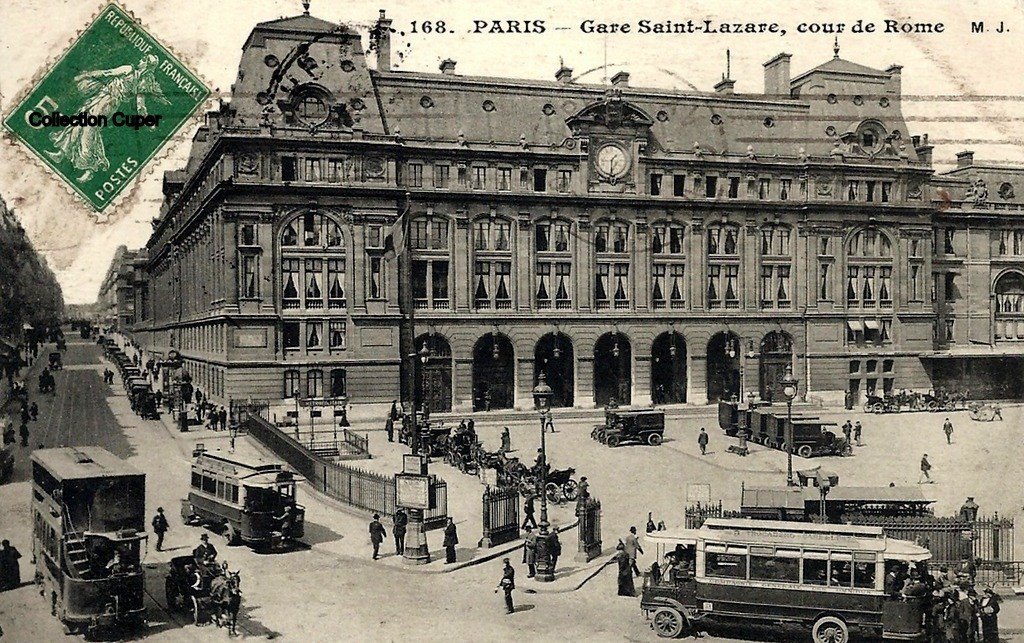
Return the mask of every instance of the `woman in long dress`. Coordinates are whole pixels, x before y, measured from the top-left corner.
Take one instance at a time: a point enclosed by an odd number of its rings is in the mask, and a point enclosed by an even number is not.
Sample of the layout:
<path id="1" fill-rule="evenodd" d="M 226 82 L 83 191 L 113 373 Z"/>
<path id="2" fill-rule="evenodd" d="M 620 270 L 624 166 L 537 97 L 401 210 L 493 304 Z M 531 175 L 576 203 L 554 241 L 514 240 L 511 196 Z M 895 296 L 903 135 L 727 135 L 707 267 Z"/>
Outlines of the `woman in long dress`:
<path id="1" fill-rule="evenodd" d="M 633 597 L 636 595 L 632 571 L 632 563 L 626 551 L 623 543 L 620 540 L 616 547 L 615 559 L 618 566 L 618 595 Z"/>
<path id="2" fill-rule="evenodd" d="M 79 92 L 85 97 L 85 102 L 74 112 L 110 118 L 126 100 L 133 99 L 139 115 L 147 116 L 146 97 L 150 96 L 165 104 L 169 104 L 154 76 L 154 70 L 160 59 L 155 54 L 147 54 L 141 58 L 137 68 L 129 64 L 111 69 L 83 72 L 76 75 L 74 81 Z M 76 179 L 81 183 L 89 181 L 95 172 L 110 169 L 102 137 L 102 127 L 74 127 L 70 126 L 49 135 L 56 149 L 45 153 L 56 163 L 70 162 L 74 168 L 84 173 Z"/>

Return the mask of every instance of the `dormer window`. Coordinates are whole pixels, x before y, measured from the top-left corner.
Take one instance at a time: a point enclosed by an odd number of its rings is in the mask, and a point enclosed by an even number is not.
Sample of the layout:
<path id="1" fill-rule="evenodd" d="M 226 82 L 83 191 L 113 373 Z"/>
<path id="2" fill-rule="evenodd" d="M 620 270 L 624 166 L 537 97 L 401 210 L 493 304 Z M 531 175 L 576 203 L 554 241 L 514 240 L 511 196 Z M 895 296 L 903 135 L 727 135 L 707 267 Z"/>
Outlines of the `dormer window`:
<path id="1" fill-rule="evenodd" d="M 868 121 L 859 126 L 856 133 L 856 141 L 863 151 L 867 153 L 872 153 L 877 151 L 881 148 L 886 136 L 886 130 L 876 121 Z"/>

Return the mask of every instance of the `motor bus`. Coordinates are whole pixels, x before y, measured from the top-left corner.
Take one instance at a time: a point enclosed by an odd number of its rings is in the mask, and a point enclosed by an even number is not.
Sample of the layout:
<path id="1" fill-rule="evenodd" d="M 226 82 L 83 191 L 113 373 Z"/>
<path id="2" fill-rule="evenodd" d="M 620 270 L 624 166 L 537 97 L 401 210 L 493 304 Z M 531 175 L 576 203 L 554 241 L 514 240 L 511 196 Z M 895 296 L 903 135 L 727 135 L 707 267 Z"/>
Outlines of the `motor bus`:
<path id="1" fill-rule="evenodd" d="M 144 622 L 142 548 L 145 538 L 145 475 L 102 448 L 85 446 L 35 450 L 32 454 L 33 557 L 36 565 L 35 580 L 43 596 L 49 600 L 52 613 L 62 621 L 69 632 L 82 632 L 87 635 L 138 626 Z"/>
<path id="2" fill-rule="evenodd" d="M 282 531 L 282 517 L 286 506 L 290 508 L 292 523 L 288 538 L 297 539 L 304 535 L 304 507 L 296 502 L 296 485 L 304 479 L 289 470 L 283 464 L 250 461 L 231 455 L 208 451 L 197 444 L 191 470 L 191 485 L 188 497 L 182 504 L 182 517 L 186 524 L 204 524 L 220 530 L 229 546 L 244 543 L 255 547 L 273 546 L 280 543 L 284 535 Z"/>
<path id="3" fill-rule="evenodd" d="M 921 569 L 931 552 L 912 543 L 887 537 L 880 527 L 742 519 L 709 519 L 698 529 L 652 532 L 646 538 L 660 563 L 666 559 L 679 561 L 657 582 L 645 583 L 640 607 L 659 636 L 673 638 L 703 630 L 714 624 L 796 625 L 809 630 L 814 643 L 845 643 L 853 632 L 877 639 L 923 641 L 928 597 L 905 598 L 886 594 L 884 584 L 886 572 L 901 567 Z"/>

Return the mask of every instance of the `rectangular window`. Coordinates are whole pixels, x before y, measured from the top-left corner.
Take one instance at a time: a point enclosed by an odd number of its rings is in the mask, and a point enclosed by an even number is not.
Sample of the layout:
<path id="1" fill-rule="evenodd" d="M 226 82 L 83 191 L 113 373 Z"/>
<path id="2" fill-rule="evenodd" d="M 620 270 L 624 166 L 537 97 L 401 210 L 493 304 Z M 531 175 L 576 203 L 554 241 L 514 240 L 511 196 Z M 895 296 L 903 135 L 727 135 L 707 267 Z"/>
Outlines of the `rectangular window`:
<path id="1" fill-rule="evenodd" d="M 342 320 L 333 320 L 329 322 L 329 348 L 333 349 L 342 350 L 346 348 L 346 322 Z"/>
<path id="2" fill-rule="evenodd" d="M 457 185 L 461 188 L 465 188 L 467 184 L 467 169 L 465 165 L 458 165 L 457 168 Z"/>
<path id="3" fill-rule="evenodd" d="M 615 307 L 620 309 L 628 307 L 629 301 L 629 263 L 616 263 L 614 266 L 614 277 L 615 275 L 614 293 Z"/>
<path id="4" fill-rule="evenodd" d="M 598 305 L 607 304 L 610 298 L 610 289 L 611 265 L 606 263 L 599 263 L 596 267 L 594 296 Z"/>
<path id="5" fill-rule="evenodd" d="M 789 200 L 789 196 L 791 192 L 792 179 L 781 179 L 780 184 L 780 190 L 779 199 L 783 201 Z"/>
<path id="6" fill-rule="evenodd" d="M 955 254 L 955 240 L 956 230 L 953 228 L 946 228 L 944 231 L 944 250 L 945 254 L 951 255 Z"/>
<path id="7" fill-rule="evenodd" d="M 381 257 L 373 256 L 369 258 L 369 268 L 368 299 L 383 299 L 383 260 Z"/>
<path id="8" fill-rule="evenodd" d="M 546 308 L 551 306 L 551 264 L 542 262 L 537 264 L 537 286 L 536 297 L 538 308 Z"/>
<path id="9" fill-rule="evenodd" d="M 866 181 L 866 202 L 874 202 L 875 197 L 876 181 Z"/>
<path id="10" fill-rule="evenodd" d="M 763 178 L 758 181 L 758 200 L 768 200 L 770 197 L 770 179 Z"/>
<path id="11" fill-rule="evenodd" d="M 821 256 L 831 256 L 830 247 L 830 237 L 823 237 L 825 236 L 819 238 L 819 247 L 818 254 Z"/>
<path id="12" fill-rule="evenodd" d="M 571 284 L 570 280 L 571 274 L 571 264 L 566 262 L 560 262 L 555 264 L 555 279 L 554 283 L 555 289 L 554 297 L 557 308 L 567 309 L 571 303 Z"/>
<path id="13" fill-rule="evenodd" d="M 776 293 L 777 304 L 781 307 L 788 307 L 790 304 L 790 266 L 783 265 L 777 267 L 778 277 L 778 281 Z"/>
<path id="14" fill-rule="evenodd" d="M 921 250 L 921 246 L 920 239 L 912 238 L 910 241 L 910 257 L 914 258 L 918 258 L 922 257 Z"/>
<path id="15" fill-rule="evenodd" d="M 873 562 L 854 562 L 853 586 L 857 588 L 868 589 L 874 589 L 875 585 L 876 571 L 876 564 Z"/>
<path id="16" fill-rule="evenodd" d="M 410 163 L 408 167 L 409 171 L 408 172 L 409 185 L 412 187 L 423 187 L 423 165 L 420 163 Z"/>
<path id="17" fill-rule="evenodd" d="M 673 196 L 680 197 L 685 196 L 685 175 L 675 174 L 677 175 L 673 175 Z"/>
<path id="18" fill-rule="evenodd" d="M 347 381 L 345 369 L 332 369 L 330 372 L 330 396 L 336 398 L 344 396 L 347 396 Z"/>
<path id="19" fill-rule="evenodd" d="M 512 176 L 512 168 L 498 168 L 497 173 L 497 189 L 500 191 L 507 191 L 511 190 Z"/>
<path id="20" fill-rule="evenodd" d="M 295 157 L 286 156 L 281 158 L 281 163 L 282 181 L 295 181 L 297 173 L 297 158 Z"/>
<path id="21" fill-rule="evenodd" d="M 487 168 L 485 167 L 473 166 L 473 172 L 472 189 L 477 190 L 481 190 L 486 188 L 486 176 Z"/>
<path id="22" fill-rule="evenodd" d="M 726 307 L 738 307 L 739 302 L 738 291 L 738 266 L 728 264 L 725 268 L 724 291 L 724 298 Z"/>
<path id="23" fill-rule="evenodd" d="M 802 582 L 808 585 L 826 586 L 828 579 L 828 567 L 827 552 L 814 552 L 804 551 Z"/>
<path id="24" fill-rule="evenodd" d="M 448 285 L 449 271 L 449 265 L 448 261 L 433 260 L 432 262 L 432 299 L 434 308 L 445 308 L 449 297 Z"/>
<path id="25" fill-rule="evenodd" d="M 311 370 L 307 372 L 307 397 L 312 398 L 319 398 L 323 397 L 323 372 L 319 370 Z"/>
<path id="26" fill-rule="evenodd" d="M 717 195 L 717 176 L 705 176 L 705 198 L 715 198 Z"/>
<path id="27" fill-rule="evenodd" d="M 551 232 L 552 226 L 548 224 L 537 224 L 535 227 L 535 243 L 536 251 L 541 252 L 545 252 L 550 250 Z"/>
<path id="28" fill-rule="evenodd" d="M 492 227 L 494 231 L 494 241 L 493 245 L 495 251 L 510 251 L 511 223 L 507 221 L 496 221 Z"/>
<path id="29" fill-rule="evenodd" d="M 953 273 L 945 273 L 944 277 L 945 283 L 945 302 L 953 302 L 957 300 L 959 295 L 955 280 L 956 275 Z"/>
<path id="30" fill-rule="evenodd" d="M 328 292 L 328 307 L 334 309 L 339 309 L 344 307 L 345 303 L 345 261 L 342 259 L 330 259 L 328 262 L 328 272 L 327 276 Z"/>
<path id="31" fill-rule="evenodd" d="M 879 336 L 879 340 L 883 343 L 887 343 L 891 341 L 892 337 L 892 319 L 882 319 L 880 323 Z M 890 364 L 887 370 L 891 370 L 891 361 L 886 361 Z"/>
<path id="32" fill-rule="evenodd" d="M 912 301 L 919 301 L 921 293 L 921 266 L 916 264 L 911 264 L 910 269 L 910 295 L 909 299 Z"/>
<path id="33" fill-rule="evenodd" d="M 490 262 L 482 261 L 476 261 L 474 267 L 474 302 L 476 308 L 489 308 L 492 289 L 490 275 Z"/>
<path id="34" fill-rule="evenodd" d="M 661 186 L 663 175 L 659 173 L 652 173 L 650 176 L 650 187 L 649 194 L 653 196 L 659 196 L 661 193 Z"/>
<path id="35" fill-rule="evenodd" d="M 300 326 L 299 322 L 283 322 L 283 347 L 286 349 L 298 349 L 300 346 Z"/>
<path id="36" fill-rule="evenodd" d="M 294 398 L 300 395 L 299 372 L 295 370 L 286 370 L 284 373 L 283 396 L 285 398 Z"/>
<path id="37" fill-rule="evenodd" d="M 511 263 L 499 261 L 494 263 L 495 276 L 494 289 L 494 296 L 496 308 L 501 309 L 511 309 L 511 304 L 510 285 Z"/>
<path id="38" fill-rule="evenodd" d="M 434 188 L 448 189 L 450 185 L 450 165 L 434 165 Z"/>
<path id="39" fill-rule="evenodd" d="M 348 178 L 345 174 L 345 165 L 343 159 L 332 158 L 327 160 L 327 181 L 333 183 L 338 183 Z"/>
<path id="40" fill-rule="evenodd" d="M 300 308 L 299 290 L 298 290 L 300 278 L 300 261 L 295 259 L 286 259 L 282 261 L 282 307 L 286 309 Z"/>
<path id="41" fill-rule="evenodd" d="M 323 326 L 322 322 L 306 322 L 306 349 L 320 349 L 323 344 Z"/>
<path id="42" fill-rule="evenodd" d="M 882 304 L 892 304 L 892 288 L 891 279 L 892 269 L 889 267 L 881 267 L 879 270 L 879 282 L 878 291 L 879 299 Z"/>
<path id="43" fill-rule="evenodd" d="M 819 265 L 819 300 L 826 301 L 831 300 L 830 273 L 831 264 L 828 262 L 821 262 Z"/>
<path id="44" fill-rule="evenodd" d="M 747 558 L 745 554 L 732 554 L 712 552 L 705 553 L 705 574 L 709 577 L 715 577 L 739 579 L 745 579 L 747 576 Z"/>
<path id="45" fill-rule="evenodd" d="M 847 300 L 853 304 L 859 300 L 859 291 L 858 287 L 859 275 L 859 267 L 852 266 L 848 268 Z"/>
<path id="46" fill-rule="evenodd" d="M 473 242 L 475 250 L 489 250 L 490 222 L 486 220 L 482 220 L 474 223 L 473 230 Z"/>
<path id="47" fill-rule="evenodd" d="M 721 307 L 721 287 L 720 283 L 721 275 L 721 266 L 717 265 L 712 265 L 708 267 L 707 288 L 707 299 L 709 308 Z"/>
<path id="48" fill-rule="evenodd" d="M 318 182 L 322 180 L 322 163 L 321 159 L 310 159 L 306 158 L 304 165 L 304 179 L 308 182 Z"/>
<path id="49" fill-rule="evenodd" d="M 563 169 L 558 171 L 557 178 L 557 190 L 561 193 L 566 193 L 571 190 L 572 182 L 572 170 Z"/>
<path id="50" fill-rule="evenodd" d="M 257 228 L 255 223 L 243 223 L 239 225 L 239 229 L 238 246 L 257 246 Z"/>
<path id="51" fill-rule="evenodd" d="M 523 166 L 520 170 L 520 185 L 521 189 L 526 190 L 532 189 L 531 188 L 532 183 L 531 179 L 531 175 L 529 169 Z"/>
<path id="52" fill-rule="evenodd" d="M 730 177 L 729 180 L 728 194 L 728 198 L 733 199 L 737 199 L 739 196 L 740 177 Z"/>
<path id="53" fill-rule="evenodd" d="M 241 260 L 241 276 L 242 280 L 241 289 L 241 297 L 250 299 L 257 298 L 259 281 L 257 275 L 257 261 L 258 257 L 253 255 L 242 255 Z"/>
<path id="54" fill-rule="evenodd" d="M 431 249 L 448 249 L 448 232 L 449 230 L 448 221 L 443 219 L 436 219 L 431 222 Z"/>
<path id="55" fill-rule="evenodd" d="M 667 266 L 664 264 L 654 264 L 652 271 L 652 301 L 655 308 L 664 308 L 666 301 L 666 280 Z"/>
<path id="56" fill-rule="evenodd" d="M 535 168 L 533 172 L 533 191 L 538 192 L 545 192 L 547 188 L 547 170 L 543 168 Z"/>
<path id="57" fill-rule="evenodd" d="M 890 201 L 892 184 L 891 182 L 881 182 L 881 203 L 887 203 Z"/>
<path id="58" fill-rule="evenodd" d="M 684 281 L 685 271 L 685 264 L 672 264 L 670 272 L 670 287 L 669 291 L 670 305 L 674 308 L 680 308 L 684 305 L 685 299 L 685 285 Z"/>
<path id="59" fill-rule="evenodd" d="M 947 342 L 955 342 L 954 325 L 955 320 L 950 318 L 946 320 L 945 324 L 946 328 L 945 338 Z"/>
<path id="60" fill-rule="evenodd" d="M 773 297 L 773 291 L 772 284 L 774 271 L 773 266 L 763 266 L 761 270 L 761 289 L 762 307 L 771 307 L 773 304 L 772 295 Z"/>
<path id="61" fill-rule="evenodd" d="M 316 259 L 306 259 L 304 263 L 305 288 L 304 293 L 304 304 L 306 308 L 323 308 L 323 293 L 321 283 L 322 260 Z"/>
<path id="62" fill-rule="evenodd" d="M 750 580 L 756 580 L 787 583 L 798 583 L 800 578 L 800 557 L 783 557 L 755 555 L 751 554 L 749 562 Z"/>
<path id="63" fill-rule="evenodd" d="M 417 250 L 422 250 L 427 249 L 429 236 L 428 233 L 428 221 L 425 219 L 418 219 L 413 221 L 410 227 L 410 238 L 409 243 L 411 248 Z"/>
<path id="64" fill-rule="evenodd" d="M 428 291 L 427 289 L 429 262 L 425 260 L 416 260 L 412 262 L 412 291 L 414 299 L 426 301 L 428 298 Z"/>
<path id="65" fill-rule="evenodd" d="M 859 181 L 847 181 L 847 201 L 857 201 L 859 198 Z"/>

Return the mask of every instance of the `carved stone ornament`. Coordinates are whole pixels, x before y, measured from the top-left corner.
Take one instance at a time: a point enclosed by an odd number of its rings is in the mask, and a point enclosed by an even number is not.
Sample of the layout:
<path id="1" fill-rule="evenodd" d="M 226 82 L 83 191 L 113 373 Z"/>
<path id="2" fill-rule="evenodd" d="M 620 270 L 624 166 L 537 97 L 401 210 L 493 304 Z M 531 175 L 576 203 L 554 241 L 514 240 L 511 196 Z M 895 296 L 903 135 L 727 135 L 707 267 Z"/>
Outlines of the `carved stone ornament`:
<path id="1" fill-rule="evenodd" d="M 823 197 L 831 197 L 833 193 L 833 186 L 831 181 L 823 181 L 819 182 L 816 182 L 816 195 Z"/>
<path id="2" fill-rule="evenodd" d="M 922 188 L 919 184 L 915 184 L 908 187 L 907 198 L 913 200 L 920 200 L 923 194 L 922 192 Z"/>
<path id="3" fill-rule="evenodd" d="M 246 152 L 239 155 L 238 160 L 237 167 L 240 174 L 252 175 L 257 173 L 259 168 L 260 157 L 258 153 L 254 152 Z"/>
<path id="4" fill-rule="evenodd" d="M 988 196 L 988 190 L 985 181 L 979 178 L 974 181 L 972 186 L 968 189 L 967 196 L 971 198 L 975 204 L 979 205 L 987 202 Z"/>
<path id="5" fill-rule="evenodd" d="M 383 179 L 385 172 L 385 163 L 383 158 L 378 157 L 368 156 L 363 159 L 363 167 L 366 178 L 371 179 Z"/>
<path id="6" fill-rule="evenodd" d="M 998 190 L 998 194 L 1002 199 L 1006 200 L 1014 198 L 1015 195 L 1013 187 L 1009 182 L 1003 182 L 1000 186 Z"/>

